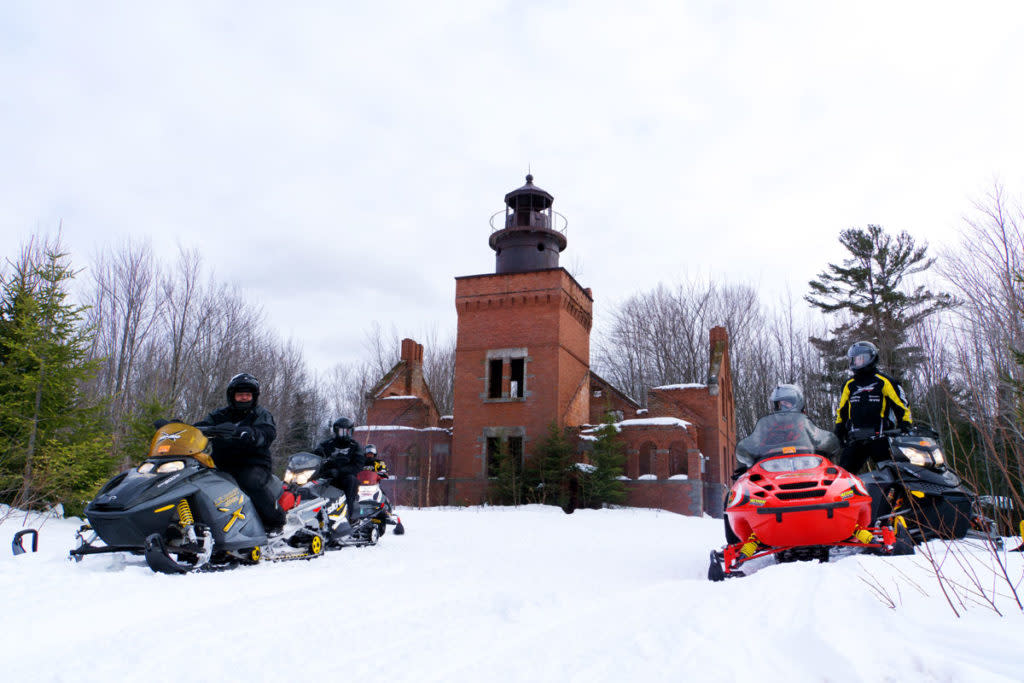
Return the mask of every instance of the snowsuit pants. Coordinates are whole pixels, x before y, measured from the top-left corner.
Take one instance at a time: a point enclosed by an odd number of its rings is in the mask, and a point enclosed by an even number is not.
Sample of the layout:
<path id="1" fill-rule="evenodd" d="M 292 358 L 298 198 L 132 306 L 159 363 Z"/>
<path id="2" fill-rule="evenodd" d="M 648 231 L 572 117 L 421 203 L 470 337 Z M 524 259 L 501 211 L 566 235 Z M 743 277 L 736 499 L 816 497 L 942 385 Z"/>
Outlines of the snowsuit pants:
<path id="1" fill-rule="evenodd" d="M 847 444 L 843 449 L 839 464 L 843 468 L 853 474 L 858 474 L 870 458 L 874 462 L 878 462 L 891 459 L 889 443 L 887 439 L 878 439 L 870 441 L 860 441 Z"/>
<path id="2" fill-rule="evenodd" d="M 355 474 L 344 473 L 336 475 L 331 484 L 345 492 L 347 508 L 347 517 L 350 523 L 355 521 L 359 516 L 358 489 L 358 481 Z"/>
<path id="3" fill-rule="evenodd" d="M 278 508 L 275 496 L 268 488 L 271 478 L 271 472 L 261 467 L 250 467 L 231 473 L 244 493 L 246 493 L 252 501 L 266 529 L 283 526 L 285 520 L 285 514 Z"/>

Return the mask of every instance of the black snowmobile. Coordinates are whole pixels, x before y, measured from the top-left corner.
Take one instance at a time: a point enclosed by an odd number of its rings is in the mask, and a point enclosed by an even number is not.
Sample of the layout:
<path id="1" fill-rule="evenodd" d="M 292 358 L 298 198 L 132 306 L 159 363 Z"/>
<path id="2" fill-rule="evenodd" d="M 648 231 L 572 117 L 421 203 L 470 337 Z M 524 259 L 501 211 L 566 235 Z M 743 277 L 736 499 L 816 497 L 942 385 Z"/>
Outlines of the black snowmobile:
<path id="1" fill-rule="evenodd" d="M 278 505 L 290 515 L 295 515 L 312 523 L 322 518 L 324 522 L 323 530 L 328 550 L 345 547 L 375 545 L 379 540 L 382 528 L 376 514 L 355 501 L 355 513 L 353 521 L 348 520 L 348 504 L 344 492 L 319 476 L 323 463 L 322 457 L 306 452 L 299 452 L 290 456 L 283 482 L 283 488 L 278 499 Z M 308 502 L 316 501 L 316 511 Z"/>
<path id="2" fill-rule="evenodd" d="M 1002 541 L 992 520 L 982 514 L 975 494 L 966 487 L 958 475 L 947 466 L 936 432 L 924 426 L 915 426 L 908 434 L 894 429 L 879 433 L 869 429 L 854 429 L 849 433 L 848 442 L 868 442 L 883 439 L 888 442 L 890 459 L 875 463 L 875 469 L 860 476 L 872 498 L 872 519 L 874 525 L 891 525 L 898 516 L 904 520 L 912 538 L 918 543 L 933 539 L 961 539 L 967 537 L 980 538 L 1001 547 Z"/>
<path id="3" fill-rule="evenodd" d="M 321 530 L 326 524 L 323 500 L 310 500 L 287 514 L 283 533 L 269 538 L 250 498 L 244 494 L 232 476 L 215 468 L 206 434 L 215 434 L 217 427 L 199 429 L 188 424 L 173 422 L 160 427 L 153 438 L 147 459 L 142 464 L 111 479 L 84 510 L 88 521 L 78 532 L 78 546 L 69 553 L 77 561 L 90 554 L 120 552 L 143 554 L 148 565 L 156 572 L 177 574 L 201 570 L 225 569 L 266 560 L 275 561 L 312 558 L 323 554 L 325 537 Z M 270 477 L 275 494 L 281 488 L 280 479 Z"/>

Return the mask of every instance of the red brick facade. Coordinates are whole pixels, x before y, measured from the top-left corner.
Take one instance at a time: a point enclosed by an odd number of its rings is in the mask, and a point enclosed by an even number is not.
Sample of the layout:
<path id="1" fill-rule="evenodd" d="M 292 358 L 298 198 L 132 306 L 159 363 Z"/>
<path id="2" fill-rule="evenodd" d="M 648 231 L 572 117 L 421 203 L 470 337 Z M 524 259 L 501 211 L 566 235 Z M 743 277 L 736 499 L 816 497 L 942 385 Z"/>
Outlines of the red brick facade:
<path id="1" fill-rule="evenodd" d="M 668 509 L 685 514 L 719 514 L 736 442 L 726 329 L 714 328 L 710 334 L 711 360 L 707 384 L 652 388 L 647 395 L 647 410 L 589 369 L 593 295 L 561 267 L 545 268 L 457 277 L 455 303 L 458 319 L 454 388 L 454 416 L 440 416 L 422 373 L 423 347 L 410 339 L 402 340 L 401 360 L 369 393 L 368 426 L 357 428 L 360 441 L 374 443 L 395 476 L 386 486 L 402 505 L 477 504 L 488 500 L 488 454 L 501 447 L 528 460 L 533 445 L 546 436 L 550 425 L 582 429 L 601 422 L 611 413 L 626 447 L 628 504 Z M 526 186 L 506 196 L 506 201 L 524 210 L 509 197 L 537 196 L 530 176 Z M 516 241 L 516 259 L 528 259 L 530 252 Z M 517 220 L 511 212 L 502 235 L 514 230 Z M 500 243 L 492 243 L 504 268 L 517 261 L 502 262 Z M 586 460 L 587 440 L 580 440 L 580 460 Z M 546 246 L 566 244 L 559 232 Z M 543 193 L 543 206 L 550 208 L 550 195 Z"/>

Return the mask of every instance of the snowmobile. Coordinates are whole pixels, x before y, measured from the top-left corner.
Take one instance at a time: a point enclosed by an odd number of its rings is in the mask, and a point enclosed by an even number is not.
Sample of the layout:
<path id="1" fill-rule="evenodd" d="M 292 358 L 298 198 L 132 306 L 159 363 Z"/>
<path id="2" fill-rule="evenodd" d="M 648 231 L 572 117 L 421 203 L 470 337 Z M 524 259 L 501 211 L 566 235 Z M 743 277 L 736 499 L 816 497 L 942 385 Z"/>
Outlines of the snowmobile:
<path id="1" fill-rule="evenodd" d="M 374 523 L 378 525 L 380 535 L 384 534 L 388 525 L 395 526 L 394 535 L 403 535 L 405 531 L 401 518 L 395 514 L 392 504 L 380 486 L 381 481 L 389 477 L 386 466 L 381 462 L 379 467 L 368 467 L 358 473 L 357 477 L 359 485 L 358 491 L 360 516 L 372 519 Z"/>
<path id="2" fill-rule="evenodd" d="M 374 506 L 372 515 L 370 509 L 364 509 L 361 501 L 357 501 L 356 514 L 351 522 L 348 518 L 348 504 L 344 492 L 320 476 L 323 463 L 322 457 L 306 452 L 299 452 L 290 456 L 278 501 L 280 508 L 289 512 L 306 508 L 308 500 L 318 501 L 325 520 L 323 529 L 328 550 L 345 547 L 375 545 L 383 532 L 383 526 L 379 521 L 380 512 Z"/>
<path id="3" fill-rule="evenodd" d="M 872 518 L 876 525 L 885 524 L 900 516 L 906 521 L 910 535 L 918 543 L 933 539 L 954 540 L 971 537 L 990 541 L 1000 548 L 1003 540 L 997 532 L 994 521 L 982 514 L 977 496 L 966 488 L 959 476 L 946 465 L 944 454 L 937 440 L 938 434 L 925 426 L 916 426 L 906 433 L 896 430 L 876 431 L 869 429 L 853 429 L 847 438 L 853 442 L 869 442 L 882 439 L 888 442 L 890 459 L 876 463 L 876 469 L 860 476 L 872 498 Z"/>
<path id="4" fill-rule="evenodd" d="M 847 547 L 883 554 L 913 554 L 913 545 L 904 528 L 871 526 L 872 498 L 861 481 L 817 450 L 811 434 L 818 431 L 803 413 L 783 412 L 761 418 L 750 437 L 741 442 L 747 445 L 749 467 L 738 474 L 725 502 L 727 546 L 711 553 L 708 577 L 712 582 L 745 575 L 740 568 L 750 560 L 773 555 L 777 561 L 811 560 L 828 561 L 831 549 Z"/>
<path id="5" fill-rule="evenodd" d="M 323 500 L 311 499 L 287 512 L 283 531 L 269 538 L 253 504 L 231 475 L 215 468 L 207 435 L 214 435 L 218 427 L 197 428 L 184 423 L 171 422 L 159 427 L 152 441 L 147 458 L 141 465 L 113 477 L 87 506 L 85 512 L 88 522 L 77 533 L 78 546 L 69 552 L 76 562 L 91 554 L 119 552 L 142 554 L 152 571 L 172 574 L 233 568 L 239 564 L 313 558 L 322 554 L 325 546 Z M 269 485 L 276 491 L 282 484 L 273 476 Z"/>

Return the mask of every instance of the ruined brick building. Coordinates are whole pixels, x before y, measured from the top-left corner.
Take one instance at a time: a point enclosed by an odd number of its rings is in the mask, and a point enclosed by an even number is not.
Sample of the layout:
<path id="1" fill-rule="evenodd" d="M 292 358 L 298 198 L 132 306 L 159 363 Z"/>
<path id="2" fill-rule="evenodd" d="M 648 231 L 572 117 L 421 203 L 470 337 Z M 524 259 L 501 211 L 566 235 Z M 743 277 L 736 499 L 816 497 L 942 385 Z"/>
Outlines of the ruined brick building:
<path id="1" fill-rule="evenodd" d="M 423 375 L 423 346 L 410 339 L 402 340 L 401 361 L 370 390 L 367 425 L 356 428 L 360 442 L 376 444 L 395 476 L 389 483 L 398 504 L 423 505 L 477 504 L 487 500 L 488 462 L 501 447 L 517 457 L 530 458 L 531 445 L 546 437 L 550 423 L 579 431 L 602 422 L 610 412 L 619 425 L 626 448 L 628 505 L 663 508 L 686 514 L 720 514 L 736 440 L 727 333 L 721 326 L 710 330 L 710 365 L 706 383 L 650 388 L 645 410 L 589 368 L 593 294 L 559 266 L 559 255 L 568 246 L 562 217 L 552 210 L 553 196 L 535 185 L 528 174 L 525 185 L 505 195 L 505 210 L 493 218 L 489 244 L 496 254 L 495 273 L 456 277 L 455 303 L 458 319 L 454 388 L 454 416 L 440 416 Z M 586 440 L 579 440 L 580 459 L 585 459 Z"/>

